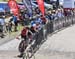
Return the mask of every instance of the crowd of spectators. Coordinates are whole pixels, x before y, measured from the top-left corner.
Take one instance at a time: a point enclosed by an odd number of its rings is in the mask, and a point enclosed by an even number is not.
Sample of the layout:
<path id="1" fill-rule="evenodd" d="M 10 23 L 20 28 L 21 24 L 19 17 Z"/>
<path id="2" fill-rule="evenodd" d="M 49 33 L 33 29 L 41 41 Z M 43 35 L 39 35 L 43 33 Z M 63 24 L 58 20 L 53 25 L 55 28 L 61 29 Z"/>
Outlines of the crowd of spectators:
<path id="1" fill-rule="evenodd" d="M 26 38 L 28 37 L 30 40 L 29 44 L 30 43 L 32 42 L 32 36 L 36 34 L 34 33 L 38 33 L 44 26 L 45 25 L 49 22 L 53 22 L 51 21 L 58 19 L 62 20 L 60 18 L 67 16 L 73 15 L 74 13 L 74 11 L 73 10 L 69 10 L 65 11 L 62 9 L 53 10 L 47 11 L 46 9 L 45 14 L 44 16 L 43 16 L 38 8 L 34 9 L 36 10 L 33 10 L 32 14 L 30 13 L 26 10 L 25 9 L 22 13 L 21 11 L 18 17 L 17 14 L 15 17 L 13 14 L 8 22 L 5 22 L 5 17 L 1 16 L 0 17 L 0 37 L 3 38 L 5 34 L 3 33 L 8 32 L 10 32 L 15 31 L 14 32 L 18 31 L 17 26 L 18 28 L 19 24 L 24 27 L 21 31 L 21 35 L 20 33 L 21 37 L 22 38 L 26 41 L 27 41 Z M 22 54 L 23 50 L 22 49 L 22 53 L 20 50 L 21 55 L 20 56 L 24 55 Z M 51 24 L 52 27 L 50 28 L 53 28 L 53 25 Z M 14 30 L 13 29 L 14 26 Z"/>
<path id="2" fill-rule="evenodd" d="M 59 19 L 63 17 L 65 17 L 65 13 L 64 13 L 63 9 L 54 10 L 48 11 L 46 11 L 45 16 L 42 15 L 39 9 L 35 9 L 34 13 L 33 11 L 33 16 L 31 18 L 30 14 L 26 13 L 22 13 L 20 17 L 22 25 L 24 26 L 23 30 L 21 32 L 21 37 L 25 39 L 25 42 L 27 37 L 30 39 L 30 44 L 32 41 L 32 37 L 34 34 L 39 32 L 43 27 L 43 26 L 49 22 L 53 21 L 54 20 Z M 70 10 L 67 14 L 67 16 L 70 15 L 72 15 L 72 12 Z M 22 52 L 20 51 L 21 54 L 20 55 L 21 58 L 23 54 L 22 55 L 23 49 Z M 53 24 L 52 27 L 50 28 L 53 28 Z M 26 11 L 27 11 L 27 10 L 26 9 Z M 69 13 L 71 14 L 68 14 Z M 26 47 L 27 47 L 27 46 L 26 45 Z"/>
<path id="3" fill-rule="evenodd" d="M 12 32 L 12 29 L 14 25 L 14 30 L 15 32 L 19 30 L 17 28 L 19 23 L 20 24 L 23 26 L 30 26 L 31 28 L 38 25 L 39 27 L 38 31 L 44 24 L 45 24 L 50 20 L 58 19 L 59 18 L 73 14 L 73 11 L 72 10 L 64 11 L 62 10 L 64 9 L 59 9 L 55 10 L 45 11 L 45 16 L 43 16 L 38 8 L 37 8 L 34 10 L 33 11 L 31 15 L 27 10 L 25 10 L 22 12 L 20 12 L 19 16 L 14 16 L 13 14 L 8 22 L 5 22 L 5 17 L 4 16 L 0 16 L 0 25 L 1 29 L 0 30 L 1 33 L 6 32 Z M 3 27 L 1 27 L 1 26 L 2 26 Z M 6 30 L 5 31 L 5 29 L 6 29 Z M 3 35 L 2 34 L 2 36 L 3 36 Z"/>

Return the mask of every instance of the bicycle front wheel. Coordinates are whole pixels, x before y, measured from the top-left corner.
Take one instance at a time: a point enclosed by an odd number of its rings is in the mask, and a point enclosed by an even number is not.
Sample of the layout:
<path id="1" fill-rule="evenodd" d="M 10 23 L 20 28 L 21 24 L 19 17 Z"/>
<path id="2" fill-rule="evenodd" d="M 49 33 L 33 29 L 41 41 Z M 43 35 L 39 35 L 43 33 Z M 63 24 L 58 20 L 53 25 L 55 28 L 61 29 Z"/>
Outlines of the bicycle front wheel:
<path id="1" fill-rule="evenodd" d="M 23 39 L 20 43 L 18 48 L 20 52 L 24 52 L 27 46 L 25 39 L 24 41 Z"/>
<path id="2" fill-rule="evenodd" d="M 30 59 L 29 54 L 28 52 L 23 54 L 23 59 Z"/>

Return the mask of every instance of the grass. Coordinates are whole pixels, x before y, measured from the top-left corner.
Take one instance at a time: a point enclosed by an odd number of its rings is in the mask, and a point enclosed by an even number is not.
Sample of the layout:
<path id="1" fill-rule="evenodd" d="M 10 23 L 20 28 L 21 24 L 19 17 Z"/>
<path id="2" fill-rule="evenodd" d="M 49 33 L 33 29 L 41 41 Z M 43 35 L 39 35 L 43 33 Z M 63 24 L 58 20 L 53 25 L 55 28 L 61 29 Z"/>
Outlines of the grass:
<path id="1" fill-rule="evenodd" d="M 17 27 L 18 31 L 17 32 L 11 31 L 13 32 L 9 32 L 9 35 L 13 35 L 15 37 L 17 35 L 19 35 L 21 30 L 22 30 L 23 26 L 20 25 Z"/>

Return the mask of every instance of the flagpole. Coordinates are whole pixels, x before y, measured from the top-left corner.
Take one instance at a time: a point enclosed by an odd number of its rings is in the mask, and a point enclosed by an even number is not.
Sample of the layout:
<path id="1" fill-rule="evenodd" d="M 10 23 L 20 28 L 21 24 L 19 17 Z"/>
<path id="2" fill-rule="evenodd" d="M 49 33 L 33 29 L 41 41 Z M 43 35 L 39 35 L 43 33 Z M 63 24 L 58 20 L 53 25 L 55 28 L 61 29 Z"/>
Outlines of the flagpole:
<path id="1" fill-rule="evenodd" d="M 27 9 L 26 5 L 25 5 L 23 0 L 22 1 L 23 3 L 26 9 Z"/>
<path id="2" fill-rule="evenodd" d="M 25 0 L 22 0 L 22 1 L 24 5 L 28 10 L 28 13 L 29 11 L 32 15 L 33 18 L 33 15 L 32 11 L 33 13 L 31 1 L 29 0 L 28 1 L 30 2 L 31 8 L 31 13 L 28 6 L 27 8 L 27 4 Z"/>

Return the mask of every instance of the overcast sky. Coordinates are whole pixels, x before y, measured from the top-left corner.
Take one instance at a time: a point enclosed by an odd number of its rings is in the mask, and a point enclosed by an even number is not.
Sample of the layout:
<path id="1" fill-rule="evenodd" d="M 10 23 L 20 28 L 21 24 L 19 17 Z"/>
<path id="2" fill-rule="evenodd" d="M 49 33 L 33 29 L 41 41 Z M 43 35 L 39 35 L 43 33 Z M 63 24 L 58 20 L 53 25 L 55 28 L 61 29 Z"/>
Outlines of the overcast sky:
<path id="1" fill-rule="evenodd" d="M 64 0 L 59 0 L 61 2 Z"/>
<path id="2" fill-rule="evenodd" d="M 56 1 L 58 0 L 49 0 L 52 1 Z M 58 1 L 63 1 L 64 0 L 60 0 Z"/>

